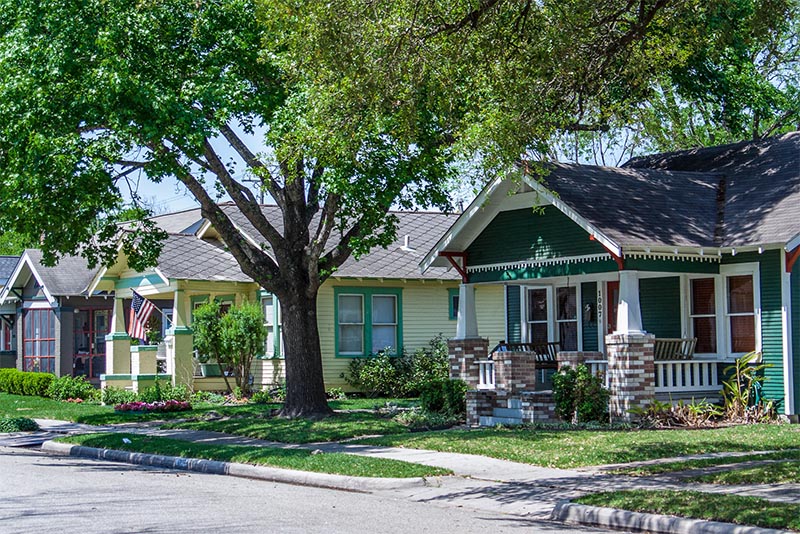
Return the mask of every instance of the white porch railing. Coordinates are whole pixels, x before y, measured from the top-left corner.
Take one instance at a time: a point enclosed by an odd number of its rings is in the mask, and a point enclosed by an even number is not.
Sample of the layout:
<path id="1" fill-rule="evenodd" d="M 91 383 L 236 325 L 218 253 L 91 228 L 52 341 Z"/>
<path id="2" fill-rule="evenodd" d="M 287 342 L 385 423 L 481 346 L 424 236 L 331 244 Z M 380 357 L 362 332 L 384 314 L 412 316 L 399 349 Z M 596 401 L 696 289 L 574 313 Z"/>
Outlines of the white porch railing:
<path id="1" fill-rule="evenodd" d="M 494 361 L 488 360 L 483 361 L 478 361 L 479 371 L 479 378 L 478 389 L 495 389 L 495 374 Z"/>
<path id="2" fill-rule="evenodd" d="M 722 389 L 718 374 L 718 360 L 699 360 L 667 360 L 655 361 L 655 393 L 690 393 L 699 392 L 714 393 Z"/>
<path id="3" fill-rule="evenodd" d="M 593 376 L 600 376 L 605 377 L 606 387 L 608 386 L 607 369 L 608 365 L 606 360 L 587 360 L 585 364 Z"/>

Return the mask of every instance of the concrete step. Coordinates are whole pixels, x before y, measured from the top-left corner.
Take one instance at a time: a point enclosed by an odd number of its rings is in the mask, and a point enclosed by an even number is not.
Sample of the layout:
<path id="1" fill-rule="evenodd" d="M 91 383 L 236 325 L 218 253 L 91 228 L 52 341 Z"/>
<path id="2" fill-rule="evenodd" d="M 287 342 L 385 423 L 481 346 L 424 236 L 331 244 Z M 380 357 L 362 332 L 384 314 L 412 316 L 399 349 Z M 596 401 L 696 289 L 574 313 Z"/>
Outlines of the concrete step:
<path id="1" fill-rule="evenodd" d="M 493 408 L 493 416 L 498 417 L 511 418 L 522 419 L 523 414 L 521 409 L 509 408 Z"/>
<path id="2" fill-rule="evenodd" d="M 481 426 L 511 425 L 521 425 L 523 421 L 519 418 L 486 416 L 481 416 L 479 422 Z"/>
<path id="3" fill-rule="evenodd" d="M 509 409 L 521 409 L 522 407 L 522 400 L 520 399 L 508 399 L 507 404 Z"/>

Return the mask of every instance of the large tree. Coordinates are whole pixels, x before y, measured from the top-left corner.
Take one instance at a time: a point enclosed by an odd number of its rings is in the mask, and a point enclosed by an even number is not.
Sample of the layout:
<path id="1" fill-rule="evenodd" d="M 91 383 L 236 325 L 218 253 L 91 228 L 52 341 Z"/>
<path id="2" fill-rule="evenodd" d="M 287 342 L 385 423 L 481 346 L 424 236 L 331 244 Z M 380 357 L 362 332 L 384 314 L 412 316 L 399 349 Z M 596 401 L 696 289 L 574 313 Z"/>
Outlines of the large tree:
<path id="1" fill-rule="evenodd" d="M 100 0 L 0 0 L 0 178 L 3 193 L 0 226 L 37 238 L 50 261 L 60 254 L 81 252 L 93 261 L 111 262 L 124 189 L 138 172 L 155 181 L 174 176 L 192 193 L 244 271 L 281 300 L 286 337 L 287 397 L 283 412 L 287 416 L 323 415 L 329 411 L 325 400 L 316 311 L 318 288 L 348 257 L 391 242 L 395 231 L 391 206 L 448 208 L 447 188 L 456 172 L 474 165 L 493 170 L 547 143 L 555 131 L 593 128 L 598 121 L 624 116 L 648 94 L 659 71 L 680 65 L 694 48 L 704 19 L 696 14 L 736 0 L 565 0 L 544 2 L 499 0 L 399 0 L 395 2 L 252 0 L 145 0 L 137 2 L 107 2 Z M 144 222 L 123 238 L 133 267 L 152 266 L 159 252 L 159 234 Z M 257 232 L 256 244 L 245 238 L 216 203 L 221 194 L 228 195 Z M 283 221 L 268 221 L 242 177 L 256 181 L 282 211 Z"/>

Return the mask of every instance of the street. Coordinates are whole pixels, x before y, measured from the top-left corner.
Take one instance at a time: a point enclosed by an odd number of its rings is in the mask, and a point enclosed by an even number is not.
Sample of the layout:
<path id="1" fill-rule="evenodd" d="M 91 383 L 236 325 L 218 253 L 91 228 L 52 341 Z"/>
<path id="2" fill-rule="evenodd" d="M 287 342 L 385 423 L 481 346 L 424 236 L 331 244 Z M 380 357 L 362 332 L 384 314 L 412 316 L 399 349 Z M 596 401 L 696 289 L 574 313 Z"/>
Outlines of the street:
<path id="1" fill-rule="evenodd" d="M 528 531 L 541 532 L 607 532 L 583 527 L 572 527 L 515 516 L 474 510 L 444 503 L 428 504 L 374 495 L 303 487 L 229 477 L 153 469 L 101 461 L 47 455 L 35 450 L 0 448 L 0 533 L 92 533 L 211 532 L 350 533 L 457 532 L 461 534 L 478 534 Z"/>

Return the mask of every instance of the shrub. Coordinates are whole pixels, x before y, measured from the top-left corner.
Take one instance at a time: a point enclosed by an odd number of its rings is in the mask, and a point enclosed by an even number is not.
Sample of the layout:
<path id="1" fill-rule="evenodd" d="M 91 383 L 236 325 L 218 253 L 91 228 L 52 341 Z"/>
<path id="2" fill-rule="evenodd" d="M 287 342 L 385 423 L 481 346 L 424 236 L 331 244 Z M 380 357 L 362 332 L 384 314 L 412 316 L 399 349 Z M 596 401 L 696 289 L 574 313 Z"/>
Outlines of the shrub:
<path id="1" fill-rule="evenodd" d="M 446 428 L 455 425 L 460 421 L 456 418 L 442 414 L 419 409 L 412 409 L 401 412 L 392 418 L 396 421 L 412 430 L 430 430 Z"/>
<path id="2" fill-rule="evenodd" d="M 253 361 L 257 355 L 263 351 L 266 337 L 266 329 L 264 325 L 264 317 L 260 305 L 256 303 L 245 302 L 240 305 L 232 307 L 221 319 L 222 343 L 224 350 L 224 362 L 233 369 L 236 385 L 240 392 L 235 398 L 240 399 L 250 393 L 250 374 Z"/>
<path id="3" fill-rule="evenodd" d="M 219 404 L 223 404 L 225 401 L 225 397 L 221 394 L 208 391 L 198 391 L 193 393 L 190 397 L 190 402 L 193 404 L 200 403 Z"/>
<path id="4" fill-rule="evenodd" d="M 756 423 L 774 421 L 777 417 L 777 408 L 776 402 L 759 397 L 762 385 L 766 378 L 763 374 L 764 370 L 773 365 L 761 363 L 759 353 L 751 352 L 737 359 L 734 364 L 725 368 L 723 372 L 732 376 L 728 381 L 723 381 L 723 396 L 725 412 L 725 417 L 732 422 L 747 423 Z"/>
<path id="5" fill-rule="evenodd" d="M 460 418 L 464 416 L 466 412 L 466 392 L 468 388 L 464 381 L 455 379 L 447 379 L 443 380 L 433 380 L 428 382 L 423 388 L 420 395 L 420 406 L 424 411 L 441 414 L 448 417 Z"/>
<path id="6" fill-rule="evenodd" d="M 346 400 L 347 398 L 346 394 L 342 388 L 331 388 L 326 391 L 326 395 L 327 399 L 332 400 Z"/>
<path id="7" fill-rule="evenodd" d="M 39 396 L 46 397 L 48 388 L 50 384 L 55 378 L 54 374 L 35 372 L 22 372 L 15 369 L 2 369 L 0 372 L 0 391 L 16 395 Z"/>
<path id="8" fill-rule="evenodd" d="M 608 408 L 609 392 L 603 386 L 601 379 L 597 376 L 592 375 L 587 365 L 579 364 L 575 370 L 566 365 L 553 375 L 553 393 L 557 416 L 563 420 L 575 423 L 582 423 L 591 421 L 608 422 Z"/>
<path id="9" fill-rule="evenodd" d="M 0 433 L 21 432 L 37 431 L 40 427 L 33 419 L 22 417 L 15 418 L 0 418 Z"/>
<path id="10" fill-rule="evenodd" d="M 680 400 L 674 404 L 670 402 L 662 402 L 653 398 L 645 408 L 636 408 L 629 410 L 635 415 L 640 416 L 640 426 L 663 428 L 686 427 L 696 428 L 706 426 L 723 413 L 719 407 L 705 400 L 687 402 Z"/>
<path id="11" fill-rule="evenodd" d="M 261 390 L 252 394 L 250 398 L 250 402 L 254 404 L 260 404 L 258 405 L 268 404 L 273 402 L 273 398 L 271 393 L 267 390 Z"/>
<path id="12" fill-rule="evenodd" d="M 156 378 L 154 385 L 146 388 L 140 393 L 138 400 L 147 403 L 173 400 L 178 401 L 186 401 L 189 397 L 189 392 L 187 386 L 182 384 L 173 386 L 170 382 L 162 382 Z"/>
<path id="13" fill-rule="evenodd" d="M 53 381 L 47 389 L 47 396 L 60 401 L 71 399 L 93 400 L 97 398 L 98 394 L 98 390 L 82 376 L 77 377 L 63 376 Z"/>
<path id="14" fill-rule="evenodd" d="M 136 392 L 112 386 L 108 386 L 101 391 L 101 402 L 106 405 L 115 405 L 128 403 L 138 401 L 138 396 Z"/>
<path id="15" fill-rule="evenodd" d="M 448 355 L 446 342 L 440 334 L 430 341 L 427 347 L 420 348 L 410 355 L 405 352 L 398 356 L 390 356 L 385 350 L 365 358 L 351 359 L 347 375 L 341 375 L 349 385 L 372 397 L 380 396 L 406 397 L 419 395 L 428 382 L 448 379 Z"/>

